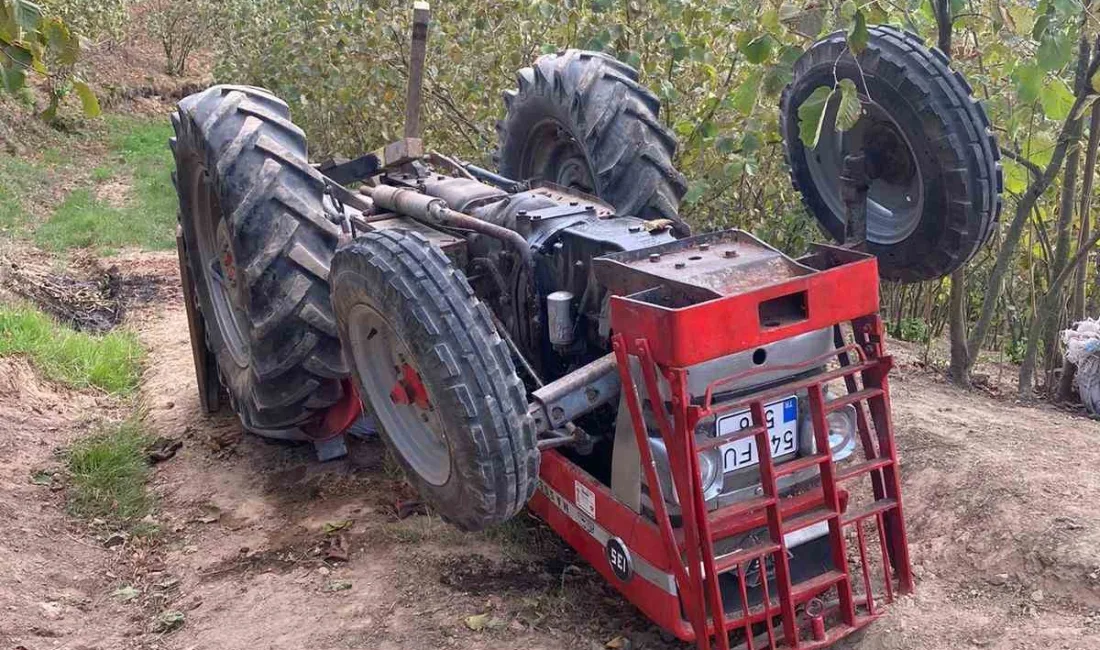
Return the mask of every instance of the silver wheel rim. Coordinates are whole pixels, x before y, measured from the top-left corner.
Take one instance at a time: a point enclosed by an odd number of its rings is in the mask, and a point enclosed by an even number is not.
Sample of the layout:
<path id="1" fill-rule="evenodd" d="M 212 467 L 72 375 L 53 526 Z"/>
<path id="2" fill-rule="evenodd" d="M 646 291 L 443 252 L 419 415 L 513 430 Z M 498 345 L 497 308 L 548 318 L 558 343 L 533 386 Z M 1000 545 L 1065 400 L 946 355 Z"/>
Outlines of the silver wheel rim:
<path id="1" fill-rule="evenodd" d="M 353 307 L 348 317 L 348 345 L 359 377 L 375 415 L 380 421 L 391 442 L 408 465 L 421 479 L 434 486 L 442 486 L 448 482 L 451 472 L 451 455 L 439 411 L 433 404 L 425 408 L 414 403 L 399 403 L 394 400 L 393 393 L 397 384 L 402 384 L 406 368 L 411 368 L 419 378 L 420 372 L 413 360 L 409 346 L 379 311 L 364 302 Z"/>
<path id="2" fill-rule="evenodd" d="M 562 125 L 553 120 L 547 120 L 536 125 L 525 145 L 521 173 L 523 179 L 537 179 L 549 181 L 566 188 L 574 189 L 589 194 L 597 194 L 594 174 L 581 146 Z"/>
<path id="3" fill-rule="evenodd" d="M 868 192 L 866 224 L 868 242 L 883 245 L 897 244 L 911 235 L 919 225 L 923 211 L 923 179 L 913 153 L 913 147 L 897 124 L 878 104 L 865 102 L 863 106 L 864 114 L 854 128 L 847 132 L 839 132 L 834 128 L 838 102 L 833 101 L 828 106 L 820 140 L 816 149 L 806 149 L 807 163 L 812 180 L 819 194 L 830 210 L 842 223 L 846 222 L 846 211 L 841 195 L 840 176 L 845 156 L 861 147 L 865 139 L 874 135 L 896 138 L 891 152 L 899 158 L 906 170 L 891 177 L 873 179 Z"/>
<path id="4" fill-rule="evenodd" d="M 207 170 L 203 168 L 195 172 L 191 190 L 192 217 L 195 229 L 198 250 L 196 252 L 201 270 L 201 280 L 206 286 L 213 312 L 207 315 L 216 321 L 218 330 L 234 362 L 240 367 L 247 367 L 249 363 L 249 323 L 245 309 L 241 303 L 246 300 L 245 291 L 238 278 L 238 272 L 233 254 L 228 225 Z"/>

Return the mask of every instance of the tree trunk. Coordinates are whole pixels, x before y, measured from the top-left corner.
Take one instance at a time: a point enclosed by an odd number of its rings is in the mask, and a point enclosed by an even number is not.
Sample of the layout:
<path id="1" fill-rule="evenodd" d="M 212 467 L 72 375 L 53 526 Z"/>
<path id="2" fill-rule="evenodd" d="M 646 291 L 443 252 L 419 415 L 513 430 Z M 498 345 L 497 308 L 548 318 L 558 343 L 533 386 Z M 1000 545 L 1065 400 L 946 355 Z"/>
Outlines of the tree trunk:
<path id="1" fill-rule="evenodd" d="M 972 365 L 969 358 L 966 337 L 966 284 L 964 266 L 951 274 L 951 282 L 949 298 L 948 317 L 950 344 L 950 361 L 949 372 L 952 382 L 959 387 L 968 388 L 970 384 L 970 369 Z"/>
<path id="2" fill-rule="evenodd" d="M 1056 333 L 1062 310 L 1062 284 L 1053 282 L 1055 278 L 1063 276 L 1071 245 L 1069 233 L 1076 194 L 1076 180 L 1080 157 L 1079 142 L 1083 124 L 1078 118 L 1069 133 L 1069 140 L 1056 235 L 1056 246 L 1050 272 L 1051 282 L 1031 325 L 1024 357 L 1021 363 L 1018 388 L 1020 399 L 1028 399 L 1031 395 L 1032 385 L 1038 350 L 1040 343 L 1045 343 L 1044 350 L 1045 361 L 1050 366 L 1056 346 Z M 1080 38 L 1076 74 L 1076 96 L 1083 97 L 1089 91 L 1089 74 L 1090 44 L 1087 37 Z"/>
<path id="3" fill-rule="evenodd" d="M 972 366 L 966 338 L 966 279 L 965 265 L 951 274 L 951 282 L 948 311 L 948 321 L 950 345 L 950 355 L 949 374 L 953 383 L 964 388 L 970 387 L 970 371 Z M 950 6 L 950 0 L 935 0 L 934 4 L 937 26 L 937 46 L 950 60 L 952 57 L 952 36 L 953 18 Z"/>
<path id="4" fill-rule="evenodd" d="M 1094 103 L 1092 108 L 1088 142 L 1082 180 L 1081 197 L 1079 211 L 1080 215 L 1079 250 L 1089 238 L 1091 227 L 1091 207 L 1093 186 L 1095 177 L 1098 148 L 1100 144 L 1100 103 Z M 1082 321 L 1085 316 L 1092 313 L 1086 310 L 1086 281 L 1088 277 L 1088 258 L 1086 255 L 1076 267 L 1074 291 L 1070 322 Z M 1058 399 L 1068 401 L 1072 395 L 1072 388 L 1077 366 L 1064 359 L 1058 389 Z"/>

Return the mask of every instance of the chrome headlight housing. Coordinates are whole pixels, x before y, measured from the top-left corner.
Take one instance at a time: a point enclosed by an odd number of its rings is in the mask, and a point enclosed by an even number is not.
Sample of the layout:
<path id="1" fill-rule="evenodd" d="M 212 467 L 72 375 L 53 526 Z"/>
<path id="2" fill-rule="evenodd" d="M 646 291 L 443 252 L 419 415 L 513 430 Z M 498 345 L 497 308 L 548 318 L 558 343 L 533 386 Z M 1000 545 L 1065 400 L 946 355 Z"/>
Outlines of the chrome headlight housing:
<path id="1" fill-rule="evenodd" d="M 723 461 L 719 449 L 711 449 L 698 454 L 699 467 L 702 483 L 704 499 L 709 500 L 718 496 L 722 490 L 723 480 Z M 663 440 L 656 437 L 649 437 L 650 447 L 663 494 L 668 502 L 679 505 L 679 497 L 673 485 L 670 462 L 667 449 Z"/>
<path id="2" fill-rule="evenodd" d="M 848 456 L 854 451 L 856 439 L 856 413 L 853 405 L 849 405 L 828 414 L 826 418 L 828 429 L 829 446 L 835 461 Z"/>

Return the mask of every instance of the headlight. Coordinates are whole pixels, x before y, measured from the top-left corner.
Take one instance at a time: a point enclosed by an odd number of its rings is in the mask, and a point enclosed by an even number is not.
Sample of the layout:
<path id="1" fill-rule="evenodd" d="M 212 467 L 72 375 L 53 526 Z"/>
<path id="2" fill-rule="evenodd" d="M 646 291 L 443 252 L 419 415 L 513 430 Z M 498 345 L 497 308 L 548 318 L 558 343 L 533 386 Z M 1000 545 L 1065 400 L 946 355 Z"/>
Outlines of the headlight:
<path id="1" fill-rule="evenodd" d="M 722 486 L 722 474 L 723 460 L 719 449 L 712 449 L 699 454 L 699 464 L 704 496 L 708 500 L 716 496 L 720 493 Z"/>
<path id="2" fill-rule="evenodd" d="M 853 406 L 849 405 L 828 414 L 826 420 L 829 430 L 829 446 L 835 461 L 846 457 L 854 450 L 856 426 L 855 417 L 855 411 Z"/>
<path id="3" fill-rule="evenodd" d="M 705 501 L 714 498 L 721 492 L 723 475 L 722 468 L 722 457 L 719 449 L 712 449 L 699 454 L 699 467 Z M 661 490 L 668 501 L 675 504 L 681 503 L 673 486 L 670 464 L 666 447 L 662 439 L 650 437 L 650 445 L 657 472 L 661 485 Z"/>

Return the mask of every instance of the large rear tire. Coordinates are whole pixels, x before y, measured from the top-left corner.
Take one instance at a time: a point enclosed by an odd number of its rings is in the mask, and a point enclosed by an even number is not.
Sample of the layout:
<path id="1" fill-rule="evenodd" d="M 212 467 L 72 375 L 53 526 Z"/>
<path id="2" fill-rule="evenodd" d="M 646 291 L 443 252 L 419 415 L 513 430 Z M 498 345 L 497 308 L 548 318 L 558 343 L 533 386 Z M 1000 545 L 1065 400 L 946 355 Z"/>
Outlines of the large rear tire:
<path id="1" fill-rule="evenodd" d="M 445 520 L 466 531 L 476 531 L 511 518 L 531 499 L 538 480 L 539 457 L 533 422 L 527 414 L 526 392 L 489 312 L 442 251 L 418 233 L 399 230 L 370 231 L 337 252 L 332 264 L 332 299 L 341 339 L 363 398 L 382 427 L 384 439 L 418 492 Z"/>
<path id="2" fill-rule="evenodd" d="M 675 137 L 658 120 L 660 100 L 639 83 L 636 70 L 603 53 L 567 49 L 562 53 L 540 56 L 533 66 L 518 71 L 518 90 L 505 91 L 506 116 L 498 125 L 499 147 L 497 154 L 501 175 L 518 180 L 543 180 L 598 196 L 613 205 L 618 213 L 648 219 L 670 219 L 679 235 L 690 235 L 690 228 L 678 217 L 679 202 L 686 190 L 686 181 L 672 163 L 676 147 Z"/>
<path id="3" fill-rule="evenodd" d="M 216 86 L 183 99 L 172 119 L 176 135 L 170 143 L 175 156 L 181 227 L 199 306 L 206 322 L 207 345 L 216 358 L 220 380 L 229 393 L 230 402 L 247 429 L 265 436 L 293 439 L 305 438 L 302 428 L 342 396 L 340 378 L 347 375 L 332 314 L 327 283 L 330 261 L 341 229 L 325 216 L 322 177 L 308 165 L 304 133 L 290 121 L 287 105 L 263 89 L 240 86 Z"/>
<path id="4" fill-rule="evenodd" d="M 794 65 L 794 77 L 781 99 L 780 124 L 792 181 L 812 215 L 833 238 L 843 242 L 846 218 L 839 177 L 845 156 L 856 150 L 874 151 L 883 174 L 871 183 L 867 208 L 868 250 L 879 258 L 880 273 L 886 279 L 910 282 L 939 278 L 959 268 L 979 250 L 996 226 L 1001 207 L 1002 174 L 998 148 L 986 114 L 963 77 L 951 69 L 942 51 L 927 48 L 919 37 L 887 26 L 872 26 L 867 47 L 856 61 L 848 49 L 844 32 L 835 33 L 814 44 Z M 853 130 L 843 134 L 834 129 L 838 101 L 829 102 L 817 149 L 806 149 L 799 137 L 798 109 L 817 87 L 834 84 L 835 78 L 851 79 L 859 90 L 863 113 Z"/>

